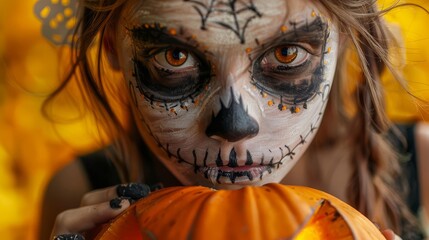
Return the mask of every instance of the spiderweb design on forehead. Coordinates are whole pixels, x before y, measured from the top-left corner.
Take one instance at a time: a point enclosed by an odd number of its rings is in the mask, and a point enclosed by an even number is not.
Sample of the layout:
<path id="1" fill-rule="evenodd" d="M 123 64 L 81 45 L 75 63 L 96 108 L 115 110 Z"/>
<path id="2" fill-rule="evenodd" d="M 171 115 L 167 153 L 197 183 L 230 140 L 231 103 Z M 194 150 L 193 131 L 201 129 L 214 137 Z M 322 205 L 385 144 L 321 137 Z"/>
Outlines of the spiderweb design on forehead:
<path id="1" fill-rule="evenodd" d="M 262 16 L 254 4 L 252 0 L 211 0 L 207 1 L 201 0 L 183 0 L 186 2 L 193 3 L 193 7 L 201 17 L 201 30 L 207 30 L 207 23 L 210 22 L 217 24 L 217 25 L 230 30 L 239 38 L 241 44 L 245 44 L 245 33 L 248 26 L 250 22 L 254 19 Z"/>

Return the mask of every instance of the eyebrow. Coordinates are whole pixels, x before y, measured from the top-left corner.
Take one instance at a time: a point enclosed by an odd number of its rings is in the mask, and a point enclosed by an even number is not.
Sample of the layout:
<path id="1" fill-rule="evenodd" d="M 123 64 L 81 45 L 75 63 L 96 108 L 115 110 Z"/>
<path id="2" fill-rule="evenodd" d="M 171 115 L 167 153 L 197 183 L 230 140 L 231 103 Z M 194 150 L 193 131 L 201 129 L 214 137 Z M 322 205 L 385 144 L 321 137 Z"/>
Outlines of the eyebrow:
<path id="1" fill-rule="evenodd" d="M 310 44 L 312 47 L 317 48 L 325 44 L 329 34 L 328 29 L 328 24 L 322 20 L 320 16 L 317 16 L 312 22 L 308 22 L 308 20 L 297 22 L 290 21 L 289 24 L 292 28 L 284 33 L 279 31 L 280 35 L 277 33 L 273 36 L 268 38 L 262 42 L 256 38 L 255 40 L 258 47 L 254 50 L 264 51 L 268 48 L 285 43 L 291 43 L 304 42 Z M 200 44 L 196 39 L 189 36 L 185 36 L 184 31 L 185 33 L 184 27 L 179 27 L 176 34 L 170 34 L 167 27 L 157 23 L 148 24 L 147 22 L 137 27 L 127 30 L 129 30 L 134 43 L 138 45 L 141 44 L 148 48 L 152 45 L 157 46 L 161 44 L 180 45 L 185 45 L 192 47 L 199 48 Z M 202 51 L 206 52 L 207 50 Z"/>
<path id="2" fill-rule="evenodd" d="M 325 44 L 327 39 L 329 36 L 328 28 L 328 24 L 322 20 L 320 16 L 317 16 L 316 19 L 309 23 L 307 18 L 304 23 L 304 21 L 299 23 L 295 22 L 288 22 L 293 27 L 284 33 L 277 34 L 267 39 L 262 44 L 259 39 L 256 42 L 259 48 L 266 49 L 267 47 L 274 46 L 286 43 L 297 43 L 302 42 L 310 44 L 313 47 L 317 48 Z"/>
<path id="3" fill-rule="evenodd" d="M 168 28 L 158 23 L 152 24 L 143 24 L 139 26 L 132 29 L 127 29 L 131 32 L 131 37 L 136 44 L 144 44 L 146 48 L 151 45 L 158 46 L 161 44 L 184 45 L 191 46 L 197 48 L 200 46 L 199 42 L 191 36 L 185 36 L 183 33 L 185 28 L 180 27 L 175 34 L 168 33 Z"/>

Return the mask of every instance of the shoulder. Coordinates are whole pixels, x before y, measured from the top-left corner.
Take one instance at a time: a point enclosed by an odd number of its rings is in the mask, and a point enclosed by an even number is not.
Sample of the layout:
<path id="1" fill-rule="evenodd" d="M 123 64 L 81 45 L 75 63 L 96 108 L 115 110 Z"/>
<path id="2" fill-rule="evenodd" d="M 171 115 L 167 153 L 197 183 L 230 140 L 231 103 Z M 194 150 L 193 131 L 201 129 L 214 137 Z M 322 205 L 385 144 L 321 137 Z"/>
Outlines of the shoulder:
<path id="1" fill-rule="evenodd" d="M 416 136 L 416 140 L 419 141 L 429 142 L 429 123 L 423 122 L 421 122 L 417 124 L 415 132 Z"/>
<path id="2" fill-rule="evenodd" d="M 425 170 L 428 169 L 429 165 L 429 147 L 428 149 L 429 143 L 429 123 L 425 122 L 419 122 L 416 126 L 414 134 L 415 134 L 417 156 L 419 160 L 419 166 L 421 170 Z M 429 179 L 426 175 L 428 174 L 421 172 L 425 175 L 425 177 Z"/>

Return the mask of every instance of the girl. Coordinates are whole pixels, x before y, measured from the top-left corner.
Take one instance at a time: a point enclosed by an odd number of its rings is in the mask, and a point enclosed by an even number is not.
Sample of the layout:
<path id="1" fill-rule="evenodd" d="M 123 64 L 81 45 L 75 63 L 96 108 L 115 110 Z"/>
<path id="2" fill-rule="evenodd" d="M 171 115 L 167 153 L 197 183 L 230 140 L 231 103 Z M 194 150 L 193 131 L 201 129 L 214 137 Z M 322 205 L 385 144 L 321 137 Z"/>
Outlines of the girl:
<path id="1" fill-rule="evenodd" d="M 55 98 L 77 74 L 81 78 L 83 90 L 89 106 L 115 139 L 110 150 L 119 159 L 116 163 L 123 179 L 151 184 L 160 181 L 165 185 L 203 185 L 215 188 L 233 189 L 246 185 L 260 185 L 270 182 L 307 185 L 326 191 L 350 203 L 383 228 L 391 228 L 405 238 L 412 238 L 415 231 L 413 218 L 403 202 L 397 178 L 399 169 L 395 154 L 384 135 L 390 126 L 383 108 L 383 90 L 380 83 L 380 74 L 385 68 L 392 69 L 388 61 L 388 47 L 392 40 L 381 18 L 381 13 L 373 0 L 319 1 L 302 0 L 274 1 L 250 0 L 246 1 L 222 0 L 102 0 L 79 2 L 82 11 L 79 25 L 80 35 L 74 46 L 74 67 L 63 84 L 50 98 Z M 60 213 L 52 234 L 57 239 L 72 239 L 77 234 L 116 216 L 130 205 L 128 199 L 114 199 L 136 189 L 141 190 L 143 185 L 122 185 L 88 193 L 83 198 L 79 208 L 79 198 L 90 188 L 80 162 L 76 162 L 59 173 L 48 189 L 46 200 L 55 203 L 55 210 L 50 205 L 52 215 L 69 208 L 76 208 Z M 113 96 L 106 86 L 109 82 L 121 80 L 123 92 Z M 347 69 L 347 61 L 358 58 L 359 72 L 353 77 Z M 123 74 L 119 80 L 102 74 L 102 70 L 109 67 Z M 98 53 L 94 61 L 88 49 L 97 43 Z M 73 199 L 58 193 L 58 189 L 70 189 Z M 116 98 L 123 99 L 120 110 L 111 103 Z M 125 112 L 127 123 L 122 122 L 119 112 Z"/>

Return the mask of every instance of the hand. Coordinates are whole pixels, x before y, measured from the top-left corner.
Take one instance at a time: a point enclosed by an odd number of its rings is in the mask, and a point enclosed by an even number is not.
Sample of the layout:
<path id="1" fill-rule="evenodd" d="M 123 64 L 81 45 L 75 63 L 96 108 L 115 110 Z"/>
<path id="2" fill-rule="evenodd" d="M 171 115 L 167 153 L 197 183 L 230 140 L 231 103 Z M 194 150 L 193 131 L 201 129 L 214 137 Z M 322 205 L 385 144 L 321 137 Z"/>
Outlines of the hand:
<path id="1" fill-rule="evenodd" d="M 385 236 L 386 240 L 402 240 L 401 237 L 400 237 L 393 232 L 392 230 L 388 229 L 381 231 L 384 236 Z"/>
<path id="2" fill-rule="evenodd" d="M 59 214 L 56 219 L 54 227 L 51 234 L 51 239 L 84 239 L 79 235 L 86 231 L 92 229 L 101 224 L 104 223 L 117 216 L 131 205 L 130 204 L 143 197 L 147 196 L 150 192 L 149 186 L 142 184 L 133 183 L 129 184 L 116 186 L 90 192 L 84 195 L 79 208 L 67 210 Z"/>

